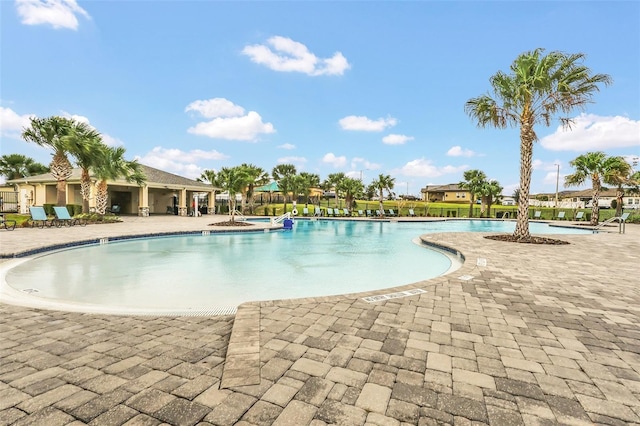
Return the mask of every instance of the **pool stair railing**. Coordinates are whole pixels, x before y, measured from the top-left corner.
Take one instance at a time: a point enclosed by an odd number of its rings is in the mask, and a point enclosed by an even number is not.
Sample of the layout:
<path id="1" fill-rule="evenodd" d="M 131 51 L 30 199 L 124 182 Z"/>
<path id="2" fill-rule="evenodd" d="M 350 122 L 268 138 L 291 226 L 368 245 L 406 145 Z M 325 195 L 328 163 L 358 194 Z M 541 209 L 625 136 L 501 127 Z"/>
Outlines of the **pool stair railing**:
<path id="1" fill-rule="evenodd" d="M 629 216 L 629 213 L 625 213 L 618 217 L 614 216 L 597 225 L 594 229 L 596 230 L 601 229 L 608 224 L 618 221 L 619 223 L 618 229 L 618 233 L 625 233 L 626 221 L 626 220 Z"/>
<path id="2" fill-rule="evenodd" d="M 241 213 L 241 212 L 236 209 L 236 210 L 233 211 L 234 215 L 236 219 L 236 220 L 241 221 L 245 221 L 247 220 L 246 216 Z"/>
<path id="3" fill-rule="evenodd" d="M 281 223 L 286 219 L 291 219 L 291 217 L 292 217 L 290 212 L 288 212 L 274 218 L 271 218 L 271 225 L 273 225 Z"/>

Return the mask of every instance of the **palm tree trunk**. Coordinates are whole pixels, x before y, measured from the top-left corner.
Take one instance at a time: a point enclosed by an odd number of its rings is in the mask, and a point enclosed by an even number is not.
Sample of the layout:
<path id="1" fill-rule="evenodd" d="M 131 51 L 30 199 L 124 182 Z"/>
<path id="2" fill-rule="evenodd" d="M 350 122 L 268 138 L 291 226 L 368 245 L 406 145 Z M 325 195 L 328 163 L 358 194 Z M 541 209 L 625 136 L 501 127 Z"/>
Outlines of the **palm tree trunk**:
<path id="1" fill-rule="evenodd" d="M 598 225 L 599 219 L 599 196 L 601 188 L 599 175 L 597 178 L 593 177 L 592 178 L 593 195 L 592 198 L 592 212 L 591 216 L 590 225 L 594 226 Z"/>
<path id="2" fill-rule="evenodd" d="M 379 199 L 379 208 L 381 216 L 384 216 L 383 199 L 383 190 L 384 189 L 380 188 Z"/>
<path id="3" fill-rule="evenodd" d="M 616 192 L 616 199 L 617 203 L 616 204 L 616 217 L 620 217 L 622 214 L 623 204 L 624 190 L 623 190 L 621 185 L 619 185 Z"/>
<path id="4" fill-rule="evenodd" d="M 520 133 L 521 142 L 520 153 L 520 189 L 518 203 L 518 214 L 514 236 L 517 240 L 525 240 L 530 238 L 528 213 L 529 209 L 529 197 L 532 168 L 533 142 L 535 139 L 535 134 L 533 130 L 533 124 L 530 119 L 523 120 Z"/>
<path id="5" fill-rule="evenodd" d="M 57 206 L 66 206 L 66 190 L 67 180 L 71 175 L 73 169 L 68 159 L 64 153 L 59 151 L 54 154 L 50 167 L 50 172 L 57 182 L 56 187 L 57 192 L 56 203 Z"/>
<path id="6" fill-rule="evenodd" d="M 103 215 L 106 213 L 108 197 L 108 188 L 106 180 L 101 180 L 98 184 L 96 191 L 96 212 L 101 215 Z"/>
<path id="7" fill-rule="evenodd" d="M 80 190 L 82 198 L 82 213 L 89 213 L 89 203 L 91 183 L 89 171 L 85 169 L 82 170 L 81 185 Z"/>

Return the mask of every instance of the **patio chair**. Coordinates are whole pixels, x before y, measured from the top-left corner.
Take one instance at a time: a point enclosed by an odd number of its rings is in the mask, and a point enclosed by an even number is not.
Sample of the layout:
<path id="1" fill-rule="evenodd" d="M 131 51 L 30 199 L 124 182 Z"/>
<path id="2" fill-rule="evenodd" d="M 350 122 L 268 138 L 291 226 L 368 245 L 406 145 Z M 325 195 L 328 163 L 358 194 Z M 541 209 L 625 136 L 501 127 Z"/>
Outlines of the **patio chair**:
<path id="1" fill-rule="evenodd" d="M 564 220 L 565 218 L 565 211 L 560 211 L 558 214 L 556 219 L 559 220 Z"/>
<path id="2" fill-rule="evenodd" d="M 381 216 L 383 215 L 380 210 L 377 209 L 376 212 L 376 216 Z"/>
<path id="3" fill-rule="evenodd" d="M 388 212 L 389 212 L 389 216 L 393 216 L 392 217 L 396 216 L 396 214 L 394 210 L 393 209 L 389 209 Z"/>
<path id="4" fill-rule="evenodd" d="M 582 211 L 578 211 L 574 219 L 578 221 L 579 221 L 583 220 L 584 216 L 584 212 Z"/>
<path id="5" fill-rule="evenodd" d="M 334 215 L 333 210 L 333 208 L 327 208 L 326 211 L 327 212 L 327 216 L 332 216 Z"/>
<path id="6" fill-rule="evenodd" d="M 11 220 L 5 219 L 4 215 L 0 215 L 0 227 L 1 227 L 9 231 L 11 231 L 15 229 L 16 225 L 17 222 L 15 220 Z"/>
<path id="7" fill-rule="evenodd" d="M 36 227 L 43 228 L 46 226 L 51 227 L 53 223 L 52 221 L 48 219 L 47 215 L 44 209 L 44 207 L 40 206 L 31 206 L 29 209 L 31 217 L 29 221 L 32 227 Z"/>
<path id="8" fill-rule="evenodd" d="M 534 219 L 540 219 L 541 217 L 541 211 L 535 211 L 534 215 Z"/>
<path id="9" fill-rule="evenodd" d="M 622 222 L 626 222 L 626 221 L 630 215 L 630 213 L 626 212 L 627 213 L 623 213 L 620 217 L 620 221 Z"/>
<path id="10" fill-rule="evenodd" d="M 364 216 L 364 214 L 363 210 L 358 210 L 357 212 L 357 216 Z"/>
<path id="11" fill-rule="evenodd" d="M 304 207 L 306 208 L 303 208 L 303 216 L 307 216 L 309 215 L 309 211 L 308 208 Z"/>
<path id="12" fill-rule="evenodd" d="M 414 209 L 409 209 L 408 212 L 410 217 L 415 217 L 416 215 L 414 211 Z"/>
<path id="13" fill-rule="evenodd" d="M 340 216 L 340 210 L 337 208 L 335 208 L 334 211 L 334 217 L 336 217 Z"/>
<path id="14" fill-rule="evenodd" d="M 351 216 L 349 210 L 347 208 L 343 208 L 343 215 L 346 216 Z"/>
<path id="15" fill-rule="evenodd" d="M 372 216 L 372 211 L 369 209 L 367 209 L 366 212 L 366 216 L 368 217 Z"/>
<path id="16" fill-rule="evenodd" d="M 320 208 L 321 207 L 316 207 L 314 212 L 314 216 L 317 217 L 318 217 L 322 216 L 322 212 Z"/>
<path id="17" fill-rule="evenodd" d="M 71 226 L 78 225 L 82 226 L 86 226 L 86 221 L 82 221 L 82 220 L 71 217 L 67 208 L 63 206 L 54 206 L 54 212 L 56 216 L 54 223 L 57 227 L 61 227 L 62 225 Z"/>

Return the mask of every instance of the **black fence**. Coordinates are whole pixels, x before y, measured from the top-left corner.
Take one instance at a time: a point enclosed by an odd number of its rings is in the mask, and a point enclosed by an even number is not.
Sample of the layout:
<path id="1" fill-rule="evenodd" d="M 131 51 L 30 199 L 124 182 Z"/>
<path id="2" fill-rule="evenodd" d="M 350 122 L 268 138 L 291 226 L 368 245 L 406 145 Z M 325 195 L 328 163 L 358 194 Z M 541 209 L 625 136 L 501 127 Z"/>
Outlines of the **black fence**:
<path id="1" fill-rule="evenodd" d="M 19 205 L 18 200 L 19 202 L 18 192 L 10 191 L 2 191 L 0 194 L 0 213 L 17 213 L 19 209 Z"/>

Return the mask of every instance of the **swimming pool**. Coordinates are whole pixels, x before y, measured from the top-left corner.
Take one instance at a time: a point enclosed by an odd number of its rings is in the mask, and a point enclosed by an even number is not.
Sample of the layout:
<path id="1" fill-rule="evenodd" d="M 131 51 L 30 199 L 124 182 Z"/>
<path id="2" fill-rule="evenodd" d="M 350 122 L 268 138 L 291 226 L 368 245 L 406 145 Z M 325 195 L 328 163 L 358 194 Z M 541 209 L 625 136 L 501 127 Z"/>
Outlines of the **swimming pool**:
<path id="1" fill-rule="evenodd" d="M 6 271 L 6 281 L 12 288 L 38 298 L 75 305 L 91 305 L 125 310 L 193 312 L 233 308 L 242 302 L 332 295 L 368 291 L 408 284 L 441 275 L 457 267 L 450 256 L 415 243 L 416 236 L 431 232 L 489 231 L 498 232 L 513 232 L 514 223 L 499 221 L 449 221 L 412 223 L 368 221 L 322 220 L 296 220 L 293 231 L 236 233 L 178 236 L 129 240 L 46 253 Z M 574 233 L 582 230 L 552 228 L 542 224 L 531 223 L 531 233 Z"/>

